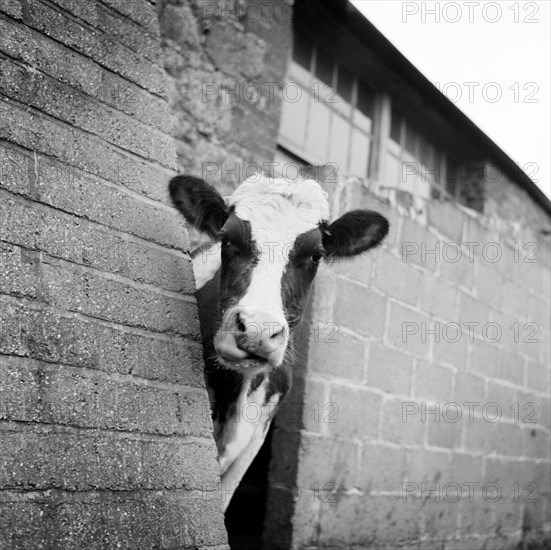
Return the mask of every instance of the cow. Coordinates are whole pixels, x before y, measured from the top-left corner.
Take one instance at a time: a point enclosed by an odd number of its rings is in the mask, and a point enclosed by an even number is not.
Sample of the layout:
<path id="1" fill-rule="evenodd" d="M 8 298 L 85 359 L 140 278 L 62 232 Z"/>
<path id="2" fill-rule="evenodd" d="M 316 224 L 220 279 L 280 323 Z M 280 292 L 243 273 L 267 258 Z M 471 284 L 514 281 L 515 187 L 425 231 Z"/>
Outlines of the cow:
<path id="1" fill-rule="evenodd" d="M 205 377 L 210 403 L 222 485 L 225 497 L 222 507 L 225 511 L 237 486 L 262 445 L 276 409 L 289 390 L 293 357 L 293 336 L 300 322 L 312 283 L 321 261 L 332 262 L 361 254 L 380 244 L 390 228 L 387 219 L 377 212 L 366 210 L 353 210 L 330 223 L 328 196 L 319 183 L 312 178 L 278 179 L 258 174 L 248 178 L 225 199 L 203 179 L 189 175 L 178 175 L 168 183 L 171 199 L 188 223 L 205 237 L 207 242 L 192 253 L 205 361 Z M 255 415 L 243 414 L 252 403 L 255 408 Z"/>

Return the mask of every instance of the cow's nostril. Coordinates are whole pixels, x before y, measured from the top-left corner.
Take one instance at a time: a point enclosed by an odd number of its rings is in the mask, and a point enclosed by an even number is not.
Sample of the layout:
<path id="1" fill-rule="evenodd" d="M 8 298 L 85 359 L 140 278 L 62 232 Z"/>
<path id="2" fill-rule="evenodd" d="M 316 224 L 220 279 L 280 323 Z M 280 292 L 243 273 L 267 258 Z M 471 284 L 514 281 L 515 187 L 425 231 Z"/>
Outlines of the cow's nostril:
<path id="1" fill-rule="evenodd" d="M 240 316 L 240 314 L 237 314 L 236 319 L 236 326 L 238 331 L 244 333 L 245 333 L 247 329 Z"/>

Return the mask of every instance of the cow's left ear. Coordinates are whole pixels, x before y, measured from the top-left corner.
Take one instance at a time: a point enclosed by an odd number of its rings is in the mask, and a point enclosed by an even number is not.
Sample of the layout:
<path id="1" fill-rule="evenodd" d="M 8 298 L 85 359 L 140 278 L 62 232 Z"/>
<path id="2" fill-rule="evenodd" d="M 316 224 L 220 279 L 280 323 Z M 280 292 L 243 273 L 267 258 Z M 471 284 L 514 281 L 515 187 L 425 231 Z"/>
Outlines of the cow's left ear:
<path id="1" fill-rule="evenodd" d="M 324 229 L 323 242 L 327 260 L 350 257 L 360 254 L 380 244 L 389 231 L 389 223 L 387 219 L 377 212 L 366 210 L 354 210 L 343 215 Z"/>

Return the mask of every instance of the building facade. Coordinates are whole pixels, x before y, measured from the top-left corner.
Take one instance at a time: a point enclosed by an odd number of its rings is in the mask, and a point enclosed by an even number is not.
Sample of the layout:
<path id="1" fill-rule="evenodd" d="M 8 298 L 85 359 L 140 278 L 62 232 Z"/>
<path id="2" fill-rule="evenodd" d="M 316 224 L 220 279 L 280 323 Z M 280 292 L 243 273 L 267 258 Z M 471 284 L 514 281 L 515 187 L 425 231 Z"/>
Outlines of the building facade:
<path id="1" fill-rule="evenodd" d="M 350 4 L 333 0 L 234 0 L 94 1 L 85 5 L 58 0 L 11 1 L 0 4 L 1 184 L 2 302 L 0 339 L 2 447 L 0 546 L 8 548 L 227 548 L 208 412 L 186 231 L 166 195 L 166 181 L 177 171 L 201 176 L 225 193 L 258 170 L 293 178 L 304 164 L 325 164 L 319 175 L 330 196 L 333 217 L 353 208 L 377 209 L 392 222 L 385 245 L 359 260 L 320 268 L 297 346 L 303 361 L 294 367 L 293 387 L 264 446 L 228 511 L 226 524 L 232 548 L 445 548 L 516 548 L 519 543 L 543 543 L 550 526 L 550 305 L 549 202 L 518 167 L 444 97 Z"/>

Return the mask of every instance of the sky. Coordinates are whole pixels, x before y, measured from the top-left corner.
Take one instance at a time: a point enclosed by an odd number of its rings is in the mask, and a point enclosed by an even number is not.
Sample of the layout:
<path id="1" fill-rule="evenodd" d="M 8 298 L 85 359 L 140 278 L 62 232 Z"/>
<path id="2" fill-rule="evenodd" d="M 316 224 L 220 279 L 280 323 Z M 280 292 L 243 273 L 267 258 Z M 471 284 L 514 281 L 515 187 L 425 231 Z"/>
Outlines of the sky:
<path id="1" fill-rule="evenodd" d="M 452 1 L 352 0 L 353 4 L 434 84 L 518 164 L 547 195 L 551 198 L 551 102 L 550 98 L 551 78 L 551 1 Z"/>

